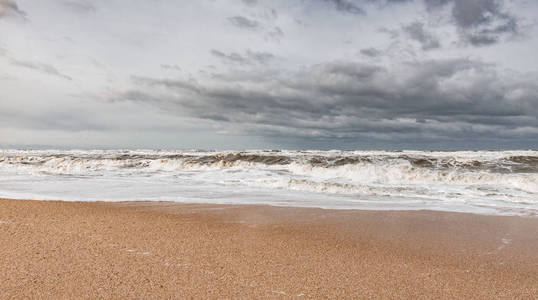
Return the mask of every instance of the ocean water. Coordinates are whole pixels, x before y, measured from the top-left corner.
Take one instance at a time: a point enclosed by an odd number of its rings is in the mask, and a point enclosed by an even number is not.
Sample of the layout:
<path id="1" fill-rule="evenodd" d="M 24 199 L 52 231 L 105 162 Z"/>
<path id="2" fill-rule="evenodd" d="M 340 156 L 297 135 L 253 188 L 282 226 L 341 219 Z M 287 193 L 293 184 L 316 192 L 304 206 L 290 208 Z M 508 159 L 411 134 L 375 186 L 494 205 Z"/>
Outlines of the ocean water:
<path id="1" fill-rule="evenodd" d="M 291 151 L 278 150 L 220 151 L 98 150 L 80 150 L 0 150 L 0 197 L 45 200 L 86 201 L 170 201 L 200 203 L 260 204 L 341 209 L 414 210 L 422 209 L 504 215 L 538 216 L 538 151 Z"/>

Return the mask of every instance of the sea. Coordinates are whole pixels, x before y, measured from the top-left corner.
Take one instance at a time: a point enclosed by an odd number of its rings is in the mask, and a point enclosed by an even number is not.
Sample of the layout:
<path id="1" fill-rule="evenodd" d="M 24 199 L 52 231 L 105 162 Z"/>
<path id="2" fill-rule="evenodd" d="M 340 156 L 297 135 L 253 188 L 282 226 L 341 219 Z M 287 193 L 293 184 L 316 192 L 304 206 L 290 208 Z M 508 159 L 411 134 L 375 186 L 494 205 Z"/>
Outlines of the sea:
<path id="1" fill-rule="evenodd" d="M 261 150 L 228 151 L 186 150 L 23 150 L 8 149 L 0 151 L 0 198 L 75 201 L 165 201 L 194 203 L 249 204 L 337 209 L 392 210 L 428 210 L 462 212 L 496 215 L 538 216 L 538 151 L 377 151 Z"/>

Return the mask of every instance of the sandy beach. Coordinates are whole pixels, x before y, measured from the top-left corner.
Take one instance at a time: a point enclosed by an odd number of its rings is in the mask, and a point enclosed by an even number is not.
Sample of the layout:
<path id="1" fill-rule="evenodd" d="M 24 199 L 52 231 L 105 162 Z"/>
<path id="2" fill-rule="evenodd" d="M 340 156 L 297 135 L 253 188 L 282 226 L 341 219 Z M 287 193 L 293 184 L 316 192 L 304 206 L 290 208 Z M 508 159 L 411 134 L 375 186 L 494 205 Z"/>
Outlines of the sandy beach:
<path id="1" fill-rule="evenodd" d="M 128 203 L 102 203 L 52 202 L 0 199 L 0 298 L 130 298 L 161 299 L 210 298 L 228 299 L 233 298 L 424 298 L 537 299 L 538 293 L 538 218 L 508 217 L 425 211 L 365 211 L 256 206 L 132 202 Z"/>

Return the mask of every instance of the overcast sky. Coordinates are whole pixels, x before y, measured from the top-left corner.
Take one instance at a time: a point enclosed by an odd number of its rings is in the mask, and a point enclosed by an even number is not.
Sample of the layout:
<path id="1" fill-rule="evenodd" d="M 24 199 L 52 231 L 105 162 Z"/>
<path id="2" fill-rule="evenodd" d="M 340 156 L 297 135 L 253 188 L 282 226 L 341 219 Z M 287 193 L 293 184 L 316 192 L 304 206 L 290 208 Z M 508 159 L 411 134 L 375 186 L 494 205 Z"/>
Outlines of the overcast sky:
<path id="1" fill-rule="evenodd" d="M 219 148 L 428 149 L 538 149 L 538 1 L 534 0 L 212 0 L 186 1 L 164 0 L 0 0 L 0 147 L 105 148 Z"/>

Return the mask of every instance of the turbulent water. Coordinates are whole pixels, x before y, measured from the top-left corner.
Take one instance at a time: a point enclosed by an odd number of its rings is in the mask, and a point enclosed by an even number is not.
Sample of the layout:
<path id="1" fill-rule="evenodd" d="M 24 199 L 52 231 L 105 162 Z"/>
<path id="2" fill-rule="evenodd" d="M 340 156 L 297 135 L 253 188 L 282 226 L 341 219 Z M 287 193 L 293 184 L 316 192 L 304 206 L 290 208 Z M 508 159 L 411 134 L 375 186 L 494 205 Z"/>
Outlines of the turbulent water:
<path id="1" fill-rule="evenodd" d="M 0 197 L 75 201 L 169 201 L 285 205 L 345 209 L 427 209 L 492 214 L 538 216 L 538 151 L 444 151 L 436 152 L 414 151 L 198 151 L 116 150 L 69 151 L 49 150 L 0 150 Z"/>

